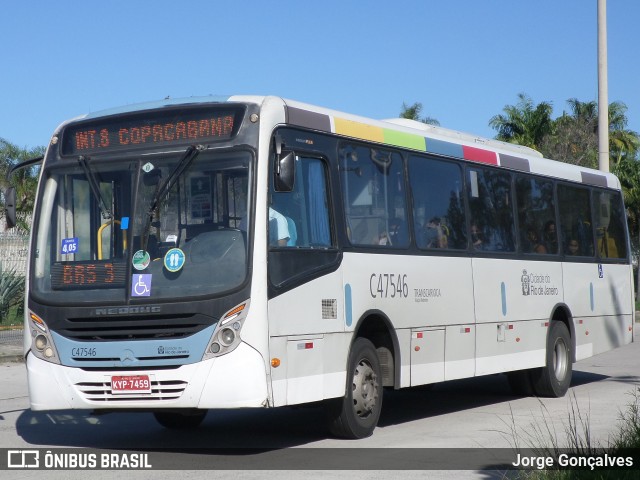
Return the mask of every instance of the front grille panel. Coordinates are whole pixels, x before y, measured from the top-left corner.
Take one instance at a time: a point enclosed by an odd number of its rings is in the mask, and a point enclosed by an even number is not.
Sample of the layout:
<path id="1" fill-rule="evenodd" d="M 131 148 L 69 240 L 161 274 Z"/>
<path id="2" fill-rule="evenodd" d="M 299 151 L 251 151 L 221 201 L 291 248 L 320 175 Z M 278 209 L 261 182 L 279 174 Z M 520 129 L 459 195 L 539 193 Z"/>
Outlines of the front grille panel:
<path id="1" fill-rule="evenodd" d="M 166 380 L 164 381 L 151 381 L 152 392 L 148 394 L 133 393 L 129 394 L 119 394 L 115 395 L 112 393 L 110 381 L 100 382 L 82 382 L 75 384 L 78 389 L 85 400 L 95 402 L 114 403 L 128 401 L 155 401 L 159 402 L 176 400 L 180 398 L 189 383 L 179 380 Z"/>

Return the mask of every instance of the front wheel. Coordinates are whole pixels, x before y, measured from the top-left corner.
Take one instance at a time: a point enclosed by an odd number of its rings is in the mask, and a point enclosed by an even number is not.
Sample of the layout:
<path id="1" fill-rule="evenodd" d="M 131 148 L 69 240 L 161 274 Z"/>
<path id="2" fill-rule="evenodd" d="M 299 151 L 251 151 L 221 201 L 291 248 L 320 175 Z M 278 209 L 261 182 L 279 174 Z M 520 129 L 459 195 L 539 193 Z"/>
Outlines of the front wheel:
<path id="1" fill-rule="evenodd" d="M 338 437 L 356 439 L 367 437 L 372 434 L 378 422 L 381 412 L 383 395 L 381 369 L 375 346 L 366 338 L 357 338 L 351 349 L 348 362 L 346 391 L 344 397 L 327 401 L 326 408 L 331 432 Z"/>
<path id="2" fill-rule="evenodd" d="M 540 396 L 551 397 L 561 397 L 565 395 L 571 383 L 572 371 L 571 338 L 568 330 L 565 324 L 555 320 L 551 325 L 547 341 L 546 358 L 546 362 L 545 366 L 531 371 L 531 377 L 533 388 L 536 394 Z"/>

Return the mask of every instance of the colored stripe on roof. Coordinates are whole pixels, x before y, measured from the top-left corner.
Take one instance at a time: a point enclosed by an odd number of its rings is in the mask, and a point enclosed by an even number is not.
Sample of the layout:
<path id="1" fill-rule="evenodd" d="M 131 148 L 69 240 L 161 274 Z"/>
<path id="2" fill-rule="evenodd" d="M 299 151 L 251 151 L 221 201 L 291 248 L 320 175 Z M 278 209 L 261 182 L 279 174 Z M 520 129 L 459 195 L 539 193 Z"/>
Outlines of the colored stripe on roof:
<path id="1" fill-rule="evenodd" d="M 425 137 L 418 135 L 387 129 L 383 129 L 384 137 L 384 143 L 400 147 L 408 148 L 423 151 L 427 151 L 426 146 Z"/>
<path id="2" fill-rule="evenodd" d="M 495 152 L 477 148 L 468 146 L 463 146 L 463 151 L 464 157 L 462 158 L 472 161 L 494 165 L 498 165 L 497 155 Z"/>
<path id="3" fill-rule="evenodd" d="M 444 141 L 433 139 L 426 139 L 427 149 L 428 152 L 443 155 L 456 157 L 463 158 L 463 152 L 462 145 Z"/>
<path id="4" fill-rule="evenodd" d="M 334 116 L 335 133 L 343 135 L 381 143 L 384 143 L 384 132 L 382 128 L 369 125 L 362 123 L 335 117 Z"/>
<path id="5" fill-rule="evenodd" d="M 509 168 L 517 170 L 526 172 L 530 172 L 530 165 L 528 160 L 524 158 L 514 156 L 500 153 L 499 155 L 500 161 L 500 165 Z"/>

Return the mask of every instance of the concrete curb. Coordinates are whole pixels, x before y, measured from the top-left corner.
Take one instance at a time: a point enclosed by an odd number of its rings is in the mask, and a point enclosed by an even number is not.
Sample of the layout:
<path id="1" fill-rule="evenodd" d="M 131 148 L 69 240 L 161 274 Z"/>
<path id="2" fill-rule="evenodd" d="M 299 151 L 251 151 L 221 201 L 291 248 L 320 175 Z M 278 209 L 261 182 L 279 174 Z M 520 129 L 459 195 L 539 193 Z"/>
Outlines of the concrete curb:
<path id="1" fill-rule="evenodd" d="M 24 357 L 22 351 L 22 344 L 18 345 L 14 344 L 0 344 L 0 363 L 24 363 Z"/>

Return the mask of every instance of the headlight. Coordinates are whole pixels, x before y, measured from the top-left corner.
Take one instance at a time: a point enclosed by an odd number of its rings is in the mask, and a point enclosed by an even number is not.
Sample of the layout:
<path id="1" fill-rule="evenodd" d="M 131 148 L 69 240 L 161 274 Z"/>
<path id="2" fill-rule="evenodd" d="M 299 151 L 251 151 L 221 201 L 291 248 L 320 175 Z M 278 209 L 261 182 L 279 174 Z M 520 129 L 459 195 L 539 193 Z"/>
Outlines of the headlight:
<path id="1" fill-rule="evenodd" d="M 232 344 L 235 339 L 235 334 L 232 330 L 228 328 L 224 328 L 221 332 L 220 335 L 220 339 L 223 344 L 223 345 L 228 346 Z"/>
<path id="2" fill-rule="evenodd" d="M 59 357 L 51 333 L 43 319 L 32 312 L 29 312 L 29 330 L 31 334 L 31 351 L 34 356 L 42 360 L 58 364 L 60 364 Z"/>
<path id="3" fill-rule="evenodd" d="M 47 338 L 43 335 L 41 334 L 36 336 L 34 342 L 35 346 L 39 351 L 43 351 L 46 347 L 48 343 Z"/>
<path id="4" fill-rule="evenodd" d="M 235 349 L 241 342 L 241 330 L 248 313 L 250 301 L 248 300 L 236 306 L 222 315 L 208 343 L 208 347 L 205 351 L 202 360 L 206 360 L 229 353 Z"/>

